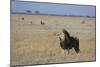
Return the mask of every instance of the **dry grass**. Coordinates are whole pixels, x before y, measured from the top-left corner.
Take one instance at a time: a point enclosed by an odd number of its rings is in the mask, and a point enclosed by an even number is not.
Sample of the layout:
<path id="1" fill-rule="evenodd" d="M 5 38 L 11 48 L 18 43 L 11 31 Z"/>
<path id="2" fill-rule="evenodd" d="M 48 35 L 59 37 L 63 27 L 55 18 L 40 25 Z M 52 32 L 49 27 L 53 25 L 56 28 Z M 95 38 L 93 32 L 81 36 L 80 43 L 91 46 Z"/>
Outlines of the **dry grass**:
<path id="1" fill-rule="evenodd" d="M 79 17 L 74 17 L 56 16 L 52 16 L 34 15 L 28 15 L 12 14 L 12 20 L 11 24 L 12 24 L 11 32 L 12 36 L 11 41 L 12 45 L 11 46 L 11 64 L 14 65 L 21 65 L 34 64 L 38 64 L 55 63 L 71 62 L 82 61 L 94 61 L 95 59 L 95 18 Z M 67 52 L 65 55 L 60 47 L 59 41 L 55 35 L 59 30 L 60 29 L 64 28 L 63 27 L 67 29 L 69 31 L 70 35 L 77 36 L 79 39 L 80 44 L 80 48 L 81 52 L 78 54 L 75 53 L 74 49 L 72 49 L 70 54 L 68 56 Z M 45 22 L 47 24 L 45 25 L 40 25 L 40 22 L 41 20 Z M 83 25 L 82 22 L 84 19 L 85 23 Z M 21 20 L 22 17 L 24 17 L 24 20 Z M 32 24 L 30 23 L 31 21 L 32 23 Z"/>

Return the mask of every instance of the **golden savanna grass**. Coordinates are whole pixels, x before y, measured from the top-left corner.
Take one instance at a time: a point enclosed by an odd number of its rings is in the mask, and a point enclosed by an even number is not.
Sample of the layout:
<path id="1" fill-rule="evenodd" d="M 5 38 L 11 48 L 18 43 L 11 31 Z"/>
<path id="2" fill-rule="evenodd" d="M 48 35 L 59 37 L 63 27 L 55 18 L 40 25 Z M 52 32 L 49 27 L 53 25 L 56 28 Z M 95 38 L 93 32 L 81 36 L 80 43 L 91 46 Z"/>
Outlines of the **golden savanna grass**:
<path id="1" fill-rule="evenodd" d="M 40 64 L 57 63 L 70 62 L 87 61 L 95 61 L 96 56 L 95 55 L 95 45 L 96 47 L 95 40 L 95 18 L 93 17 L 81 17 L 63 16 L 56 16 L 40 15 L 36 15 L 18 14 L 12 14 L 11 17 L 11 65 L 23 65 L 36 64 Z M 79 42 L 80 48 L 81 51 L 77 54 L 75 52 L 73 48 L 70 52 L 70 54 L 67 54 L 67 50 L 65 55 L 62 50 L 59 43 L 59 39 L 57 38 L 56 33 L 58 33 L 62 29 L 64 28 L 69 32 L 71 36 L 75 36 L 79 38 Z M 46 24 L 42 25 L 40 24 L 41 20 L 42 21 Z M 24 20 L 21 19 L 24 17 Z"/>

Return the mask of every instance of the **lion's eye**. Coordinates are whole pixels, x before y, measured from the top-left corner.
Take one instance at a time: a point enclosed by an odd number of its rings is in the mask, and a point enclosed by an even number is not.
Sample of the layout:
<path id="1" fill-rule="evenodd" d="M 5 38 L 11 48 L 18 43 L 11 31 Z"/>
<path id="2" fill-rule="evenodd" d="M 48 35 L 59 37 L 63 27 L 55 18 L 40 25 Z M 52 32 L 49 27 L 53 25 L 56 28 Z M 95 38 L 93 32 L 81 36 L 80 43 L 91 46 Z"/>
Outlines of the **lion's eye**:
<path id="1" fill-rule="evenodd" d="M 61 32 L 60 35 L 62 34 Z"/>

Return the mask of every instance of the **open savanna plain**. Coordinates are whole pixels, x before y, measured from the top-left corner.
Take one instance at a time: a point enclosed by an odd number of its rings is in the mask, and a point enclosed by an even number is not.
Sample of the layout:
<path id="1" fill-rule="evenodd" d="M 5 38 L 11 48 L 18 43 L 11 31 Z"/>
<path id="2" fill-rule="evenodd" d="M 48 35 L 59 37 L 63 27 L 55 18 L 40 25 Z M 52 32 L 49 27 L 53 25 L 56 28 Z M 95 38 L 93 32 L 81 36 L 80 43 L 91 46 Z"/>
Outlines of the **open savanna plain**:
<path id="1" fill-rule="evenodd" d="M 11 14 L 11 65 L 22 65 L 39 64 L 59 63 L 72 62 L 90 61 L 95 61 L 96 55 L 95 56 L 96 52 L 95 34 L 95 30 L 96 18 L 94 17 L 85 17 L 67 16 L 57 16 L 41 15 L 37 15 L 19 14 Z M 59 40 L 56 35 L 61 29 L 65 29 L 69 32 L 71 36 L 75 36 L 75 37 L 79 38 L 79 43 L 80 51 L 78 54 L 73 50 L 75 49 L 71 49 L 69 54 L 63 52 L 63 48 L 62 50 L 60 46 Z M 41 24 L 41 22 L 44 22 L 44 24 Z"/>

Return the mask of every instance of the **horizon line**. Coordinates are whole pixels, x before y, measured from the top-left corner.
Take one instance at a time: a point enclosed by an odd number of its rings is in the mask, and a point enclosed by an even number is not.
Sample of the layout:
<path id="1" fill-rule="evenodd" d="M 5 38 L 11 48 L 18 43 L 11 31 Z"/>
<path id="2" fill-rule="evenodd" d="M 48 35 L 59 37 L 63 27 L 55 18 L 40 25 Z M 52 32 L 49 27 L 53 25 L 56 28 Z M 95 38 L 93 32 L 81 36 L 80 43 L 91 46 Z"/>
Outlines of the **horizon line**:
<path id="1" fill-rule="evenodd" d="M 73 15 L 66 15 L 54 14 L 48 14 L 40 13 L 38 14 L 34 13 L 30 13 L 18 12 L 12 12 L 9 14 L 20 14 L 33 15 L 41 15 L 54 16 L 64 16 L 77 17 L 97 17 L 95 16 L 85 16 Z"/>

